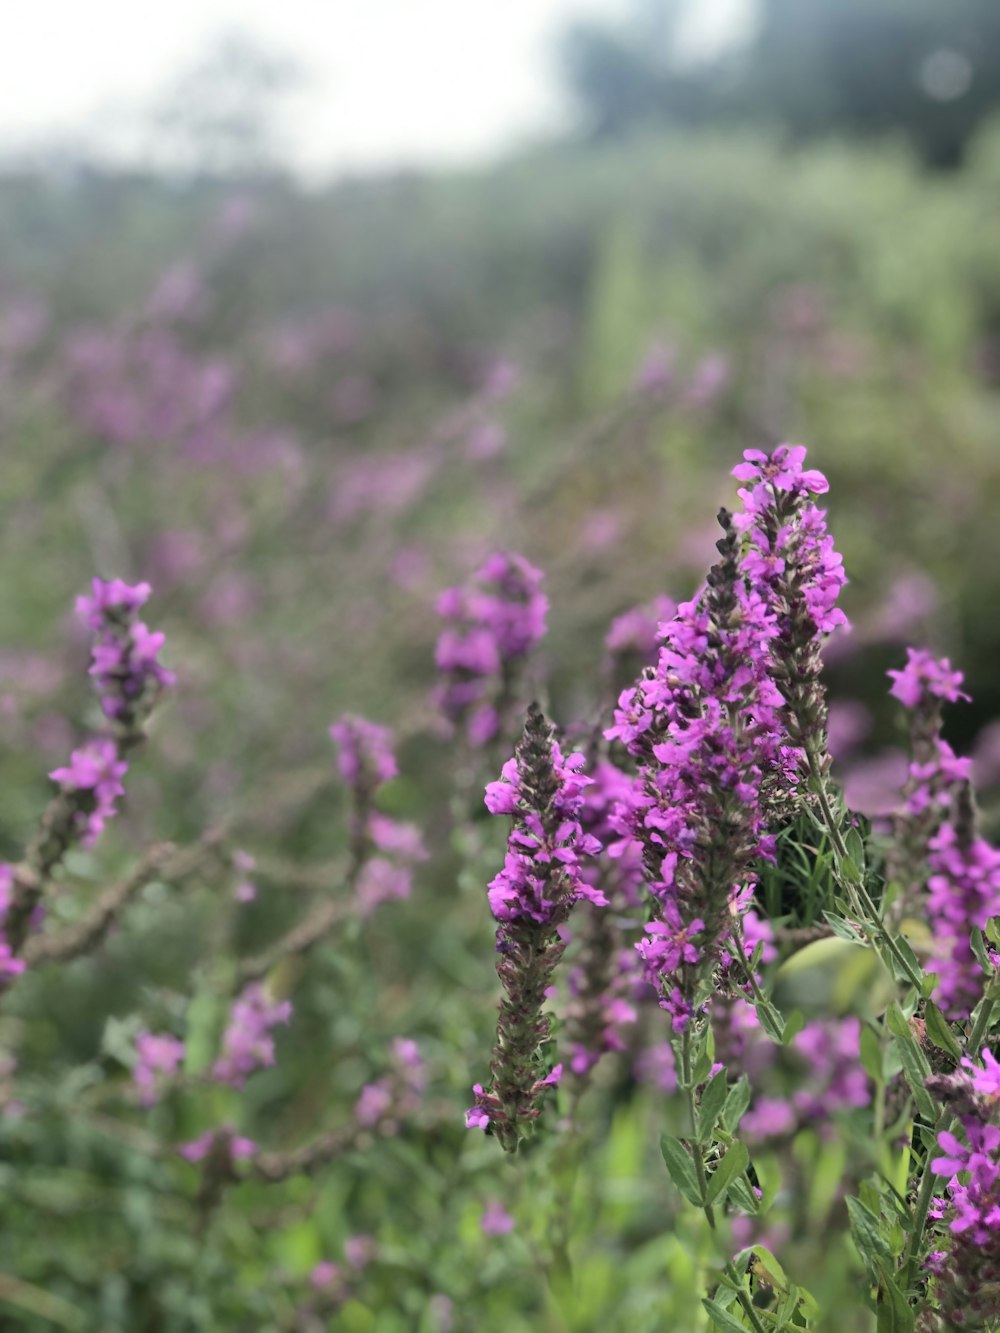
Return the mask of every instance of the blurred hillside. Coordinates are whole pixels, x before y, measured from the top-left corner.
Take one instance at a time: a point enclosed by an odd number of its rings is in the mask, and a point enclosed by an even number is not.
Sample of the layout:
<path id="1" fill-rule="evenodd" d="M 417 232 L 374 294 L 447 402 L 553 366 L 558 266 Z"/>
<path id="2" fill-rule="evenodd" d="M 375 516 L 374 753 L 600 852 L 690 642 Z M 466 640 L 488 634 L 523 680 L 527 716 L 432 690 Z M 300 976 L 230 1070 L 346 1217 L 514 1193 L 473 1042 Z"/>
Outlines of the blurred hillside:
<path id="1" fill-rule="evenodd" d="M 651 126 L 768 126 L 794 143 L 842 137 L 869 140 L 893 135 L 909 143 L 928 165 L 951 168 L 960 163 L 975 132 L 1000 102 L 1000 10 L 987 0 L 753 0 L 745 27 L 707 52 L 692 51 L 687 38 L 701 8 L 687 0 L 634 0 L 627 19 L 616 24 L 591 21 L 571 25 L 563 45 L 564 72 L 586 128 L 597 139 L 622 137 Z"/>

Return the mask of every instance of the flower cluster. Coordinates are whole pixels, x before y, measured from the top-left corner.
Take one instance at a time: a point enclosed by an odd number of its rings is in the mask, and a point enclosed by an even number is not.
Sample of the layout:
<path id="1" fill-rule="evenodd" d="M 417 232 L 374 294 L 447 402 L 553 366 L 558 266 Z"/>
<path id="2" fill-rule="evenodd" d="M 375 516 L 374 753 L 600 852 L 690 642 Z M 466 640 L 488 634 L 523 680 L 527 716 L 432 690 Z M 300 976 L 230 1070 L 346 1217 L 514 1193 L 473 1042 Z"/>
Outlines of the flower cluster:
<path id="1" fill-rule="evenodd" d="M 928 698 L 953 702 L 970 699 L 962 690 L 963 672 L 953 669 L 948 658 L 936 658 L 926 650 L 909 647 L 907 651 L 907 665 L 901 669 L 891 669 L 888 673 L 893 682 L 890 693 L 908 708 L 915 710 L 927 704 Z"/>
<path id="2" fill-rule="evenodd" d="M 138 609 L 148 600 L 151 590 L 147 582 L 131 586 L 118 579 L 107 581 L 93 579 L 91 595 L 78 597 L 76 605 L 77 614 L 94 634 L 93 656 L 90 672 L 98 690 L 103 713 L 114 726 L 120 740 L 133 740 L 160 691 L 174 682 L 174 676 L 156 660 L 164 642 L 164 634 L 150 630 L 138 617 Z"/>
<path id="3" fill-rule="evenodd" d="M 930 1216 L 947 1224 L 947 1236 L 940 1239 L 948 1247 L 931 1255 L 928 1265 L 933 1273 L 933 1290 L 944 1325 L 981 1328 L 996 1314 L 1000 1276 L 1000 1065 L 987 1049 L 982 1056 L 986 1068 L 980 1068 L 967 1058 L 962 1058 L 962 1069 L 948 1079 L 932 1079 L 928 1085 L 948 1083 L 946 1097 L 958 1114 L 965 1142 L 949 1129 L 937 1134 L 941 1153 L 930 1161 L 930 1171 L 947 1180 L 947 1199 L 937 1200 Z"/>
<path id="4" fill-rule="evenodd" d="M 523 557 L 512 553 L 496 553 L 478 570 L 470 587 L 446 589 L 439 597 L 436 610 L 446 623 L 437 643 L 435 661 L 445 679 L 437 694 L 437 702 L 448 722 L 463 729 L 471 745 L 484 745 L 498 734 L 505 711 L 509 709 L 516 671 L 523 659 L 545 634 L 548 600 L 541 590 L 542 574 Z"/>
<path id="5" fill-rule="evenodd" d="M 414 1115 L 422 1102 L 427 1083 L 427 1074 L 423 1055 L 417 1042 L 410 1038 L 395 1038 L 390 1046 L 391 1064 L 387 1073 L 363 1087 L 354 1107 L 355 1120 L 359 1129 L 374 1130 L 387 1134 L 398 1132 L 401 1123 Z"/>
<path id="6" fill-rule="evenodd" d="M 390 730 L 359 717 L 345 717 L 329 729 L 339 749 L 338 766 L 342 778 L 350 785 L 354 802 L 351 823 L 352 878 L 361 915 L 368 916 L 384 901 L 409 897 L 414 865 L 428 856 L 416 826 L 390 818 L 374 809 L 373 800 L 378 787 L 398 774 Z"/>
<path id="7" fill-rule="evenodd" d="M 535 773 L 523 771 L 521 754 L 504 764 L 501 780 L 488 784 L 484 801 L 491 814 L 515 816 L 515 824 L 509 839 L 504 866 L 489 885 L 488 898 L 493 915 L 501 924 L 529 919 L 542 925 L 557 926 L 567 918 L 570 907 L 582 897 L 604 907 L 608 902 L 603 892 L 584 880 L 582 856 L 593 856 L 602 849 L 595 836 L 583 832 L 579 818 L 585 789 L 593 780 L 581 773 L 586 757 L 576 753 L 564 759 L 557 741 L 552 741 L 548 756 L 548 771 L 543 775 L 548 789 L 534 785 Z"/>
<path id="8" fill-rule="evenodd" d="M 961 691 L 962 673 L 951 669 L 948 659 L 935 659 L 928 651 L 909 648 L 906 667 L 888 672 L 893 682 L 890 693 L 909 710 L 911 755 L 903 790 L 904 805 L 893 819 L 893 844 L 889 860 L 892 877 L 903 888 L 896 910 L 897 917 L 921 910 L 920 897 L 926 879 L 931 840 L 940 833 L 943 822 L 948 819 L 960 791 L 971 777 L 971 760 L 957 757 L 942 735 L 942 702 L 953 702 L 970 697 Z"/>
<path id="9" fill-rule="evenodd" d="M 116 814 L 116 799 L 124 794 L 122 779 L 127 771 L 127 762 L 120 757 L 116 743 L 108 738 L 99 738 L 90 741 L 72 753 L 69 764 L 51 771 L 49 777 L 60 785 L 64 792 L 74 796 L 74 822 L 81 845 L 86 848 L 92 847 L 101 835 L 107 820 Z"/>
<path id="10" fill-rule="evenodd" d="M 24 971 L 26 966 L 23 960 L 16 957 L 3 931 L 4 920 L 13 900 L 14 888 L 14 867 L 7 863 L 0 863 L 0 978 L 15 976 Z"/>
<path id="11" fill-rule="evenodd" d="M 228 1126 L 206 1131 L 196 1139 L 179 1147 L 177 1151 L 186 1160 L 194 1164 L 217 1156 L 229 1169 L 235 1161 L 245 1160 L 253 1156 L 257 1150 L 257 1144 L 248 1138 L 238 1135 Z"/>
<path id="12" fill-rule="evenodd" d="M 213 1066 L 212 1075 L 217 1081 L 241 1088 L 249 1075 L 259 1068 L 273 1065 L 275 1058 L 274 1042 L 270 1031 L 279 1024 L 289 1022 L 293 1006 L 289 1000 L 277 1001 L 270 998 L 263 984 L 252 984 L 245 989 L 233 1004 L 223 1042 L 223 1053 Z"/>
<path id="13" fill-rule="evenodd" d="M 618 688 L 625 682 L 633 680 L 645 666 L 655 664 L 658 651 L 660 625 L 671 620 L 677 612 L 676 603 L 667 596 L 659 596 L 648 606 L 639 606 L 631 608 L 613 621 L 604 641 L 605 655 L 603 667 L 605 678 Z"/>
<path id="14" fill-rule="evenodd" d="M 971 931 L 985 928 L 991 917 L 1000 913 L 1000 853 L 977 834 L 970 790 L 971 760 L 958 757 L 941 734 L 941 704 L 970 698 L 961 689 L 963 677 L 946 658 L 938 659 L 925 650 L 909 649 L 906 667 L 888 672 L 893 681 L 891 693 L 910 710 L 912 755 L 904 791 L 904 808 L 896 818 L 891 870 L 904 888 L 903 901 L 909 909 L 925 911 L 934 941 L 934 956 L 928 967 L 939 975 L 936 1000 L 951 1019 L 968 1017 L 982 992 L 982 970 L 972 946 Z M 926 883 L 927 893 L 922 902 L 916 901 L 918 889 Z"/>
<path id="15" fill-rule="evenodd" d="M 154 1034 L 144 1030 L 136 1037 L 136 1061 L 133 1073 L 140 1105 L 150 1107 L 160 1098 L 163 1083 L 174 1076 L 185 1053 L 185 1043 L 168 1034 Z"/>
<path id="16" fill-rule="evenodd" d="M 338 747 L 338 769 L 343 780 L 354 790 L 370 791 L 397 776 L 398 769 L 393 749 L 391 730 L 360 717 L 345 716 L 329 728 L 329 734 Z"/>
<path id="17" fill-rule="evenodd" d="M 944 823 L 929 843 L 927 913 L 935 943 L 935 955 L 927 967 L 940 975 L 935 998 L 947 1015 L 954 1019 L 966 1019 L 982 994 L 982 970 L 973 950 L 971 936 L 973 929 L 985 929 L 991 917 L 1000 915 L 1000 852 L 975 833 L 970 801 L 965 787 L 958 803 L 958 813 L 954 821 Z"/>
<path id="18" fill-rule="evenodd" d="M 571 942 L 576 951 L 567 979 L 568 1001 L 564 1012 L 569 1070 L 579 1079 L 584 1079 L 603 1054 L 626 1048 L 622 1029 L 638 1022 L 638 1003 L 653 994 L 646 982 L 641 963 L 633 945 L 644 879 L 641 846 L 621 824 L 621 809 L 627 808 L 634 788 L 632 777 L 605 757 L 593 765 L 592 784 L 585 790 L 580 817 L 582 829 L 606 849 L 607 856 L 583 867 L 584 879 L 607 897 L 608 911 L 586 914 L 578 931 L 574 924 Z"/>
<path id="19" fill-rule="evenodd" d="M 362 916 L 368 916 L 384 901 L 406 899 L 411 894 L 414 864 L 428 858 L 418 829 L 414 825 L 396 820 L 372 810 L 367 820 L 367 833 L 375 853 L 366 858 L 358 874 L 356 892 L 359 911 Z"/>
<path id="20" fill-rule="evenodd" d="M 725 534 L 718 544 L 721 557 L 699 598 L 679 606 L 676 618 L 661 628 L 662 647 L 657 667 L 622 695 L 607 738 L 622 740 L 639 762 L 640 774 L 634 793 L 620 807 L 621 825 L 642 847 L 647 886 L 657 913 L 637 949 L 676 1031 L 682 1031 L 694 1010 L 697 991 L 719 962 L 729 930 L 731 900 L 752 877 L 754 860 L 773 855 L 773 840 L 767 831 L 766 783 L 779 771 L 788 786 L 785 737 L 778 715 L 782 700 L 769 675 L 769 643 L 775 632 L 775 618 L 756 589 L 747 586 L 740 569 L 738 535 L 726 511 L 719 516 Z"/>
<path id="21" fill-rule="evenodd" d="M 733 468 L 733 476 L 748 484 L 739 491 L 745 509 L 733 519 L 737 529 L 746 535 L 747 546 L 741 563 L 745 574 L 775 619 L 775 633 L 771 636 L 772 674 L 786 702 L 785 722 L 792 744 L 805 746 L 826 766 L 826 698 L 819 682 L 821 637 L 847 624 L 845 613 L 835 604 L 846 581 L 842 558 L 835 550 L 824 512 L 809 497 L 828 491 L 828 482 L 820 471 L 803 469 L 807 449 L 801 446 L 778 445 L 769 455 L 759 450 L 744 450 L 744 462 Z"/>
<path id="22" fill-rule="evenodd" d="M 497 970 L 503 989 L 491 1067 L 492 1083 L 489 1092 L 475 1084 L 476 1101 L 467 1116 L 467 1125 L 491 1129 L 507 1151 L 514 1151 L 526 1124 L 539 1116 L 543 1091 L 559 1080 L 561 1065 L 547 1075 L 541 1074 L 539 1051 L 549 1038 L 550 1024 L 543 1007 L 554 970 L 566 947 L 559 933 L 575 902 L 585 898 L 597 905 L 606 905 L 606 896 L 582 877 L 582 858 L 601 850 L 595 837 L 584 833 L 579 823 L 584 791 L 591 780 L 580 773 L 583 755 L 564 757 L 539 709 L 532 704 L 514 759 L 504 765 L 502 780 L 487 786 L 486 803 L 491 813 L 514 816 L 504 867 L 489 886 L 488 897 L 497 922 Z"/>

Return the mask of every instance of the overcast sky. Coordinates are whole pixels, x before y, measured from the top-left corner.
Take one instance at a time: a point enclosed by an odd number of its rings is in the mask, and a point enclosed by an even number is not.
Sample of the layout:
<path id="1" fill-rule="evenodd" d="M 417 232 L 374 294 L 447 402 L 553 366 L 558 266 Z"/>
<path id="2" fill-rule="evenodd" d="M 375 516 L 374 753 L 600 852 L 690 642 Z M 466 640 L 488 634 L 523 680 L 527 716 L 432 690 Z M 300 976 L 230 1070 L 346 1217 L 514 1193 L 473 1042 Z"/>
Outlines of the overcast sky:
<path id="1" fill-rule="evenodd" d="M 0 28 L 0 145 L 23 147 L 45 139 L 119 139 L 135 113 L 225 32 L 242 31 L 260 44 L 298 57 L 312 76 L 293 104 L 292 139 L 300 163 L 311 169 L 365 168 L 469 160 L 497 151 L 557 124 L 563 110 L 554 73 L 553 39 L 570 17 L 586 15 L 615 19 L 628 12 L 630 0 L 171 0 L 148 6 L 133 0 L 7 0 Z M 727 30 L 748 0 L 695 0 L 707 39 Z"/>

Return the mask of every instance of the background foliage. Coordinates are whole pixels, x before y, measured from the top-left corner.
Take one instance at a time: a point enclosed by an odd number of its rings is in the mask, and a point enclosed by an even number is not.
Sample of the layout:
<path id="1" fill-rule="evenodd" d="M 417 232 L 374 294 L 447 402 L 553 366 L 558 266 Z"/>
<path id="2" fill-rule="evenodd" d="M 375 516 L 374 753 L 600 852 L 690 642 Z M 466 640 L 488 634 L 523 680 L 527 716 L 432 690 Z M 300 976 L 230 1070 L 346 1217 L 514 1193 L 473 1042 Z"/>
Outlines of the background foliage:
<path id="1" fill-rule="evenodd" d="M 728 470 L 744 447 L 802 439 L 831 480 L 830 520 L 852 581 L 843 601 L 856 629 L 830 646 L 830 686 L 856 724 L 841 767 L 860 809 L 885 808 L 899 738 L 883 675 L 908 642 L 928 641 L 963 665 L 974 704 L 955 714 L 950 739 L 975 755 L 988 816 L 1000 767 L 995 509 L 1000 493 L 1000 296 L 993 224 L 1000 201 L 1000 136 L 983 128 L 946 184 L 897 145 L 784 150 L 766 133 L 650 134 L 598 149 L 548 148 L 485 173 L 353 183 L 309 193 L 281 179 L 175 184 L 84 169 L 69 179 L 10 174 L 0 182 L 0 560 L 1 857 L 14 858 L 48 797 L 47 769 L 62 761 L 89 714 L 85 647 L 67 613 L 93 573 L 153 582 L 150 622 L 165 629 L 178 683 L 131 778 L 127 813 L 96 852 L 75 857 L 53 917 L 66 923 L 152 839 L 194 840 L 213 830 L 257 856 L 257 900 L 239 907 L 219 867 L 178 885 L 154 882 L 96 957 L 26 976 L 4 1006 L 3 1038 L 19 1048 L 18 1108 L 0 1121 L 0 1298 L 17 1328 L 233 1329 L 296 1326 L 310 1269 L 359 1234 L 375 1236 L 379 1252 L 332 1326 L 347 1329 L 699 1329 L 705 1235 L 673 1233 L 674 1198 L 655 1147 L 672 1114 L 661 1093 L 633 1078 L 634 1050 L 606 1061 L 588 1104 L 589 1144 L 570 1212 L 577 1285 L 541 1273 L 547 1201 L 570 1173 L 553 1131 L 514 1168 L 461 1118 L 493 1037 L 495 982 L 484 886 L 502 858 L 502 833 L 486 822 L 478 794 L 505 755 L 470 759 L 433 728 L 434 598 L 498 546 L 521 551 L 546 571 L 552 625 L 533 684 L 560 725 L 594 717 L 610 700 L 602 639 L 613 616 L 660 593 L 690 594 L 712 556 L 712 514 L 733 492 Z M 325 728 L 346 710 L 398 727 L 402 774 L 385 792 L 385 809 L 422 825 L 431 854 L 411 899 L 351 920 L 286 981 L 297 1008 L 274 1067 L 210 1106 L 179 1096 L 148 1113 L 127 1104 L 133 1018 L 187 1025 L 207 1043 L 222 1023 L 226 971 L 300 916 L 305 902 L 337 893 L 346 819 Z M 187 1226 L 195 1170 L 147 1151 L 149 1133 L 180 1141 L 227 1117 L 268 1147 L 283 1148 L 343 1119 L 399 1034 L 420 1040 L 431 1074 L 425 1109 L 395 1135 L 352 1151 L 315 1181 L 241 1187 L 224 1226 L 201 1236 Z M 803 1140 L 796 1150 L 814 1165 L 812 1240 L 820 1253 L 843 1154 L 865 1150 Z M 852 1256 L 835 1251 L 805 1280 L 821 1304 L 853 1277 Z M 482 1212 L 498 1199 L 517 1219 L 510 1235 L 484 1235 Z M 183 1009 L 193 979 L 203 997 L 195 1014 Z"/>

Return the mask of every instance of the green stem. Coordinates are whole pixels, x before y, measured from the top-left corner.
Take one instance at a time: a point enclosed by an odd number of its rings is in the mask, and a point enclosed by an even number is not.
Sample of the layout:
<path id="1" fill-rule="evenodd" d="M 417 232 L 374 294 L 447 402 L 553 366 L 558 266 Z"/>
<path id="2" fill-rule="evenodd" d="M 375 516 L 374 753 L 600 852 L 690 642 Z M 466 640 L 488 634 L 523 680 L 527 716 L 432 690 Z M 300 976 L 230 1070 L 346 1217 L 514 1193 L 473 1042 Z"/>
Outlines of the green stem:
<path id="1" fill-rule="evenodd" d="M 855 909 L 871 928 L 873 934 L 893 957 L 908 980 L 919 992 L 922 982 L 922 978 L 900 951 L 893 937 L 886 928 L 877 908 L 863 883 L 852 883 L 844 878 L 843 882 Z M 812 790 L 816 796 L 827 832 L 836 855 L 842 861 L 850 860 L 850 856 L 829 801 L 826 785 L 818 762 L 814 744 L 808 741 L 805 746 Z"/>
<path id="2" fill-rule="evenodd" d="M 715 1233 L 716 1223 L 713 1206 L 706 1202 L 708 1181 L 705 1169 L 702 1146 L 697 1137 L 697 1107 L 691 1075 L 691 1053 L 690 1024 L 683 1031 L 681 1047 L 682 1079 L 687 1098 L 692 1130 L 692 1152 L 702 1209 L 711 1230 Z M 726 1263 L 724 1271 L 738 1289 L 738 1299 L 755 1333 L 765 1333 L 765 1329 L 758 1318 L 751 1299 L 743 1286 L 743 1279 L 736 1269 L 735 1265 L 730 1258 Z"/>

